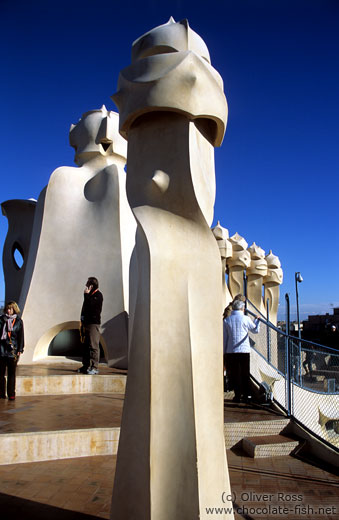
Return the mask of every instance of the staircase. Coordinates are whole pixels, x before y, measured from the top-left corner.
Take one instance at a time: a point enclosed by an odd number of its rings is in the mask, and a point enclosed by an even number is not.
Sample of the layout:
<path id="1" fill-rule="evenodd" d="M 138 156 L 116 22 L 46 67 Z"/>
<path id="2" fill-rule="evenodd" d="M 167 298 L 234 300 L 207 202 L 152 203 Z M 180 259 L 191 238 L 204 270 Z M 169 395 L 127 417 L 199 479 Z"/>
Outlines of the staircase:
<path id="1" fill-rule="evenodd" d="M 0 440 L 2 448 L 0 452 L 0 465 L 84 457 L 100 455 L 115 455 L 117 452 L 127 372 L 110 369 L 105 365 L 100 367 L 100 375 L 89 376 L 77 373 L 78 363 L 63 365 L 18 366 L 16 401 L 0 400 Z M 281 435 L 283 431 L 289 423 L 289 419 L 274 414 L 268 410 L 242 405 L 233 405 L 229 395 L 225 393 L 225 420 L 224 431 L 226 449 L 240 447 L 251 457 L 270 457 L 284 455 L 291 452 L 297 446 L 298 442 Z"/>
<path id="2" fill-rule="evenodd" d="M 18 370 L 15 401 L 0 400 L 0 440 L 2 448 L 0 452 L 0 465 L 42 461 L 101 455 L 111 455 L 117 452 L 126 379 L 126 374 L 116 373 L 104 366 L 100 367 L 101 374 L 90 376 L 76 373 L 80 365 L 76 363 L 71 365 L 19 366 Z"/>
<path id="3" fill-rule="evenodd" d="M 285 456 L 291 454 L 299 445 L 299 441 L 288 436 L 284 433 L 289 423 L 289 419 L 275 413 L 268 408 L 253 405 L 249 406 L 241 404 L 234 404 L 232 401 L 233 393 L 229 392 L 225 394 L 225 421 L 224 426 L 225 444 L 227 449 L 240 449 L 252 458 Z"/>

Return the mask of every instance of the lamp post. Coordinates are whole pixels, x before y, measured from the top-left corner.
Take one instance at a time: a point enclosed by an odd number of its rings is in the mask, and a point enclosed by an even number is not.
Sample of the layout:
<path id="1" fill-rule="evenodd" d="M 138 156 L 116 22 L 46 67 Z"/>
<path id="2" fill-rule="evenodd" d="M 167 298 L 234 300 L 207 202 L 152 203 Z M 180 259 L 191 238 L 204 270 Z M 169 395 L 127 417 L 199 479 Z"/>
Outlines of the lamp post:
<path id="1" fill-rule="evenodd" d="M 298 288 L 298 283 L 302 283 L 303 279 L 300 273 L 301 272 L 296 272 L 295 275 L 296 295 L 297 313 L 298 327 L 299 349 L 298 347 L 299 353 L 299 362 L 295 364 L 298 365 L 298 377 L 296 373 L 295 375 L 295 381 L 302 385 L 302 359 L 301 338 L 300 322 L 299 309 Z"/>
<path id="2" fill-rule="evenodd" d="M 297 313 L 298 329 L 298 334 L 299 340 L 301 337 L 300 323 L 299 308 L 298 287 L 298 283 L 300 283 L 304 280 L 303 279 L 300 272 L 296 272 L 295 274 L 295 278 L 296 296 Z"/>
<path id="3" fill-rule="evenodd" d="M 286 306 L 286 354 L 285 361 L 286 383 L 286 395 L 287 411 L 289 417 L 291 413 L 291 371 L 292 367 L 291 362 L 290 326 L 290 305 L 289 294 L 287 293 L 285 294 Z"/>

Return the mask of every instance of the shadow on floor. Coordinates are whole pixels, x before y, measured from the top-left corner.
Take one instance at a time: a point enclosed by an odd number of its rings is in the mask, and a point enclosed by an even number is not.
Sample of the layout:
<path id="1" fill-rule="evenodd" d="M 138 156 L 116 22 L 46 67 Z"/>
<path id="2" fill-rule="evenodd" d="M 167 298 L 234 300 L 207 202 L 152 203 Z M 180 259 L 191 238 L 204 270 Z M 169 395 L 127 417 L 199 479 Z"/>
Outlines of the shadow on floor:
<path id="1" fill-rule="evenodd" d="M 72 511 L 40 503 L 6 494 L 0 493 L 0 502 L 1 520 L 12 520 L 16 518 L 19 518 L 27 520 L 77 520 L 102 520 L 100 517 L 94 516 L 84 513 Z"/>

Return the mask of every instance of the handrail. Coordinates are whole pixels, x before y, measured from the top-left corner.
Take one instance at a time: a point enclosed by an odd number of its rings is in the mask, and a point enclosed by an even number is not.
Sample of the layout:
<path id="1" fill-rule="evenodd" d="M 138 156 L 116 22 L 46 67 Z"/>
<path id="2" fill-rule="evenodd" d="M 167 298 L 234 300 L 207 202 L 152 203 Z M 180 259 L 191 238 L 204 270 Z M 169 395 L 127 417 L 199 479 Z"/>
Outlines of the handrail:
<path id="1" fill-rule="evenodd" d="M 251 304 L 251 306 L 255 309 L 257 313 L 261 315 L 264 320 L 270 322 L 268 323 L 272 323 L 268 320 L 267 320 L 266 316 L 254 305 L 248 297 L 246 297 L 246 305 L 247 303 L 247 302 Z M 247 304 L 246 306 L 246 310 L 248 310 L 247 308 Z M 253 312 L 251 311 L 250 311 L 248 312 Z"/>
<path id="2" fill-rule="evenodd" d="M 305 430 L 320 440 L 327 446 L 339 453 L 338 442 L 338 436 L 335 436 L 336 429 L 332 423 L 337 420 L 337 398 L 339 394 L 338 383 L 338 368 L 339 350 L 335 348 L 313 342 L 290 334 L 288 328 L 285 332 L 278 328 L 272 323 L 247 299 L 246 312 L 251 317 L 258 317 L 264 329 L 263 333 L 256 341 L 253 337 L 253 348 L 259 356 L 265 360 L 267 364 L 274 368 L 282 377 L 273 381 L 279 381 L 274 391 L 274 402 L 291 418 Z M 265 379 L 261 372 L 260 367 L 265 371 L 261 362 L 256 357 L 252 377 Z M 324 381 L 316 379 L 313 375 L 319 366 L 319 375 L 325 375 Z M 316 357 L 307 358 L 307 351 L 311 348 Z M 313 413 L 309 414 L 308 399 L 311 406 L 313 402 Z M 289 314 L 288 309 L 286 319 L 288 326 Z M 271 348 L 273 348 L 273 357 L 271 361 Z M 330 374 L 325 374 L 327 366 Z M 265 343 L 267 343 L 267 351 L 265 354 Z M 330 360 L 324 359 L 330 354 Z M 311 397 L 310 392 L 317 395 Z M 330 371 L 333 365 L 335 370 Z"/>
<path id="3" fill-rule="evenodd" d="M 288 333 L 276 327 L 273 323 L 269 321 L 264 317 L 263 318 L 259 318 L 259 320 L 263 322 L 264 324 L 277 332 L 282 335 L 289 338 L 289 339 L 297 341 L 302 341 L 303 343 L 307 343 L 311 345 L 335 352 L 339 355 L 339 351 L 335 348 L 313 342 L 309 340 L 303 338 L 299 338 Z M 250 314 L 254 317 L 256 316 L 256 313 L 255 313 L 247 308 L 246 312 Z M 250 302 L 253 307 L 257 310 L 255 306 Z M 259 311 L 257 312 L 261 314 L 262 317 L 264 315 Z"/>

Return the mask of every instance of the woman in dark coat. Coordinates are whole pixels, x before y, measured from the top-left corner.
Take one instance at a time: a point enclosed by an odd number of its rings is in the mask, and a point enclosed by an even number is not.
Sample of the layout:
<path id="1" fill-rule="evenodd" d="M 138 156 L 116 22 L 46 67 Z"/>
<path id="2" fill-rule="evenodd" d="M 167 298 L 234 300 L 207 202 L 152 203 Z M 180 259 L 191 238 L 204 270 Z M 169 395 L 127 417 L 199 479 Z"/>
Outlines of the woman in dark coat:
<path id="1" fill-rule="evenodd" d="M 20 356 L 24 349 L 24 334 L 23 321 L 18 315 L 20 310 L 16 302 L 10 301 L 5 306 L 4 313 L 0 317 L 0 398 L 5 399 L 6 397 L 6 383 L 5 379 L 6 367 L 7 369 L 7 394 L 9 400 L 15 400 L 15 394 L 16 366 Z"/>

